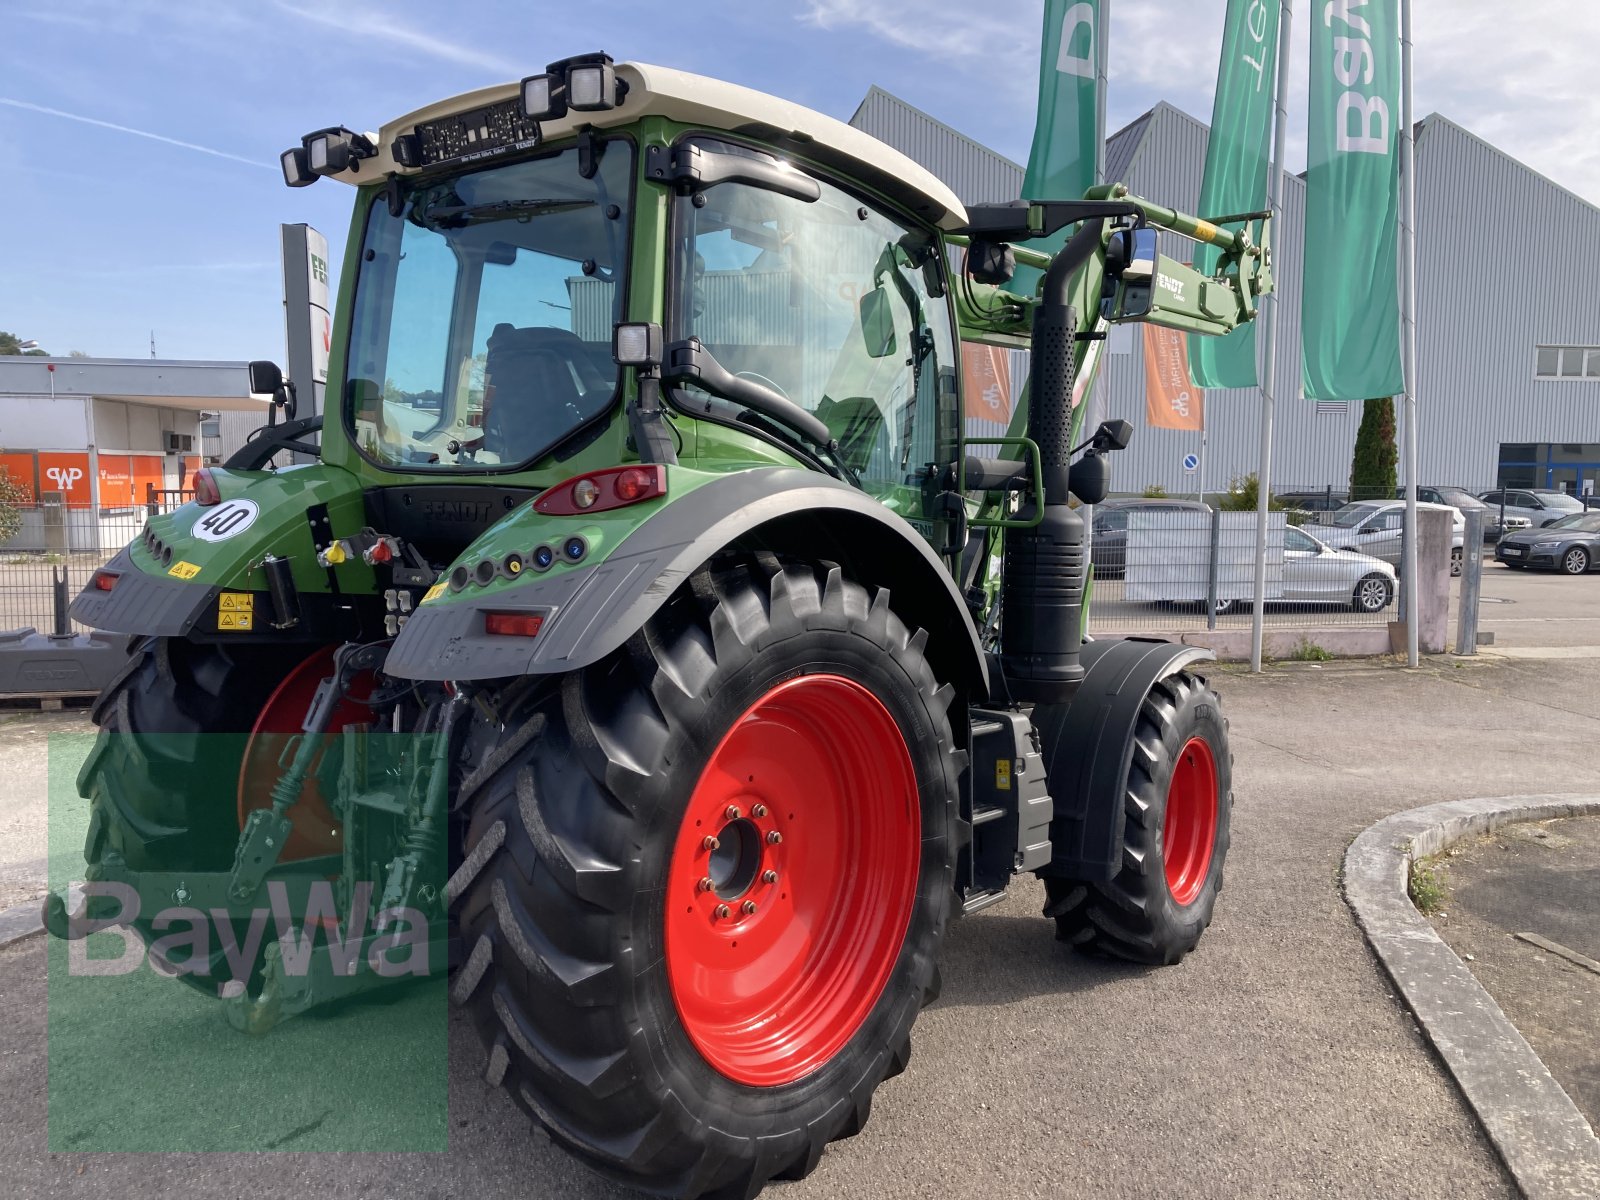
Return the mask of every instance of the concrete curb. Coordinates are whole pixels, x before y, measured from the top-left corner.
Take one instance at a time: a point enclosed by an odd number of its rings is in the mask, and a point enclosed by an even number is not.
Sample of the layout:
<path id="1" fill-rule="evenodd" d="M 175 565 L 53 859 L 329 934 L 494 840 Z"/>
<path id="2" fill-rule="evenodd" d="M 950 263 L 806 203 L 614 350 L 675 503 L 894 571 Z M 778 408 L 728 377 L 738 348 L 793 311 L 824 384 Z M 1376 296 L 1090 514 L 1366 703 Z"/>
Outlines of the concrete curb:
<path id="1" fill-rule="evenodd" d="M 1365 935 L 1465 1095 L 1524 1194 L 1532 1200 L 1600 1196 L 1600 1139 L 1495 1001 L 1410 902 L 1407 886 L 1411 862 L 1437 853 L 1463 837 L 1486 833 L 1506 824 L 1600 814 L 1600 796 L 1534 795 L 1463 800 L 1431 805 L 1392 816 L 1368 828 L 1351 844 L 1344 861 L 1344 893 Z"/>
<path id="2" fill-rule="evenodd" d="M 26 902 L 0 911 L 0 949 L 44 931 L 42 916 L 42 899 Z"/>

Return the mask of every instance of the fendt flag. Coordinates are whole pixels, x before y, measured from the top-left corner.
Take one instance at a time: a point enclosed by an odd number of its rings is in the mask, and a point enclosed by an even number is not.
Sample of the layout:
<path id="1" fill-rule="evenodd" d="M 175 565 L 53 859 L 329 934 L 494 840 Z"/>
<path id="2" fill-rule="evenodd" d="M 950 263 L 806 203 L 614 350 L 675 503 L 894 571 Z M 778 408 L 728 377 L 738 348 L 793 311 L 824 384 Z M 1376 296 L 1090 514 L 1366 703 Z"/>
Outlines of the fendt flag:
<path id="1" fill-rule="evenodd" d="M 1097 68 L 1105 8 L 1110 0 L 1046 0 L 1042 33 L 1038 107 L 1035 131 L 1023 188 L 1025 200 L 1080 200 L 1095 181 L 1096 147 L 1100 126 L 1097 109 Z M 1027 295 L 1037 284 L 1040 272 L 1019 266 L 1011 287 Z M 1070 229 L 1030 244 L 1030 248 L 1053 254 L 1064 245 Z"/>
<path id="2" fill-rule="evenodd" d="M 1279 23 L 1282 7 L 1280 0 L 1228 0 L 1211 128 L 1198 210 L 1205 217 L 1260 211 L 1267 206 L 1271 132 L 1273 123 Z M 1189 368 L 1196 386 L 1210 388 L 1251 388 L 1257 384 L 1256 325 L 1250 321 L 1224 337 L 1189 336 Z M 1222 252 L 1205 244 L 1197 249 L 1195 267 L 1208 275 L 1214 273 Z"/>
<path id="3" fill-rule="evenodd" d="M 1403 390 L 1397 274 L 1399 89 L 1400 71 L 1397 0 L 1331 0 L 1313 8 L 1302 326 L 1304 394 L 1312 400 L 1352 400 L 1391 396 Z"/>

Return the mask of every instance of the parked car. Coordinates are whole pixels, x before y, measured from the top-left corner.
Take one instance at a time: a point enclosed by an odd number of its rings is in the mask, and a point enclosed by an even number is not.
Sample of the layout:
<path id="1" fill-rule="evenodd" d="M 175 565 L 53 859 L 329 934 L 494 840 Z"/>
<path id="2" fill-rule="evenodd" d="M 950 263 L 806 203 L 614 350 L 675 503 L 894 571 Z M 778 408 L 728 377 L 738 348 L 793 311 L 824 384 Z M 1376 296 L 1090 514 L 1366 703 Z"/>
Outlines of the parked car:
<path id="1" fill-rule="evenodd" d="M 1348 492 L 1342 489 L 1325 489 L 1282 492 L 1277 494 L 1275 498 L 1287 509 L 1312 514 L 1316 516 L 1337 510 L 1349 502 Z"/>
<path id="2" fill-rule="evenodd" d="M 1495 549 L 1495 559 L 1512 568 L 1545 568 L 1573 575 L 1585 574 L 1600 563 L 1600 512 L 1587 512 L 1564 517 L 1545 527 L 1508 534 Z"/>
<path id="3" fill-rule="evenodd" d="M 1372 556 L 1398 568 L 1401 560 L 1403 524 L 1406 504 L 1399 501 L 1373 500 L 1352 503 L 1330 515 L 1326 523 L 1316 526 L 1316 537 L 1335 549 L 1353 549 Z M 1463 560 L 1464 520 L 1459 510 L 1451 506 L 1419 502 L 1419 509 L 1443 510 L 1451 515 L 1453 527 L 1451 562 L 1451 576 L 1460 575 Z"/>
<path id="4" fill-rule="evenodd" d="M 1340 550 L 1326 544 L 1301 528 L 1288 527 L 1285 533 L 1282 602 L 1347 604 L 1357 612 L 1376 613 L 1388 608 L 1396 593 L 1396 575 L 1393 567 L 1376 557 L 1350 549 Z"/>
<path id="5" fill-rule="evenodd" d="M 1419 502 L 1448 505 L 1465 514 L 1474 509 L 1484 511 L 1483 524 L 1484 537 L 1486 541 L 1494 541 L 1507 532 L 1531 526 L 1528 519 L 1508 512 L 1502 527 L 1499 506 L 1492 508 L 1466 489 L 1452 486 L 1418 486 L 1417 493 Z M 1396 498 L 1404 500 L 1406 494 L 1403 486 L 1396 489 Z"/>
<path id="6" fill-rule="evenodd" d="M 1541 528 L 1567 516 L 1585 511 L 1583 500 L 1560 491 L 1533 489 L 1506 489 L 1480 493 L 1480 498 L 1487 506 L 1499 512 L 1504 497 L 1504 511 L 1507 516 L 1527 517 L 1532 528 Z"/>
<path id="7" fill-rule="evenodd" d="M 1121 579 L 1125 575 L 1128 520 L 1131 512 L 1211 512 L 1211 507 L 1200 502 L 1163 498 L 1136 498 L 1109 499 L 1094 507 L 1091 555 L 1095 578 L 1101 580 Z"/>

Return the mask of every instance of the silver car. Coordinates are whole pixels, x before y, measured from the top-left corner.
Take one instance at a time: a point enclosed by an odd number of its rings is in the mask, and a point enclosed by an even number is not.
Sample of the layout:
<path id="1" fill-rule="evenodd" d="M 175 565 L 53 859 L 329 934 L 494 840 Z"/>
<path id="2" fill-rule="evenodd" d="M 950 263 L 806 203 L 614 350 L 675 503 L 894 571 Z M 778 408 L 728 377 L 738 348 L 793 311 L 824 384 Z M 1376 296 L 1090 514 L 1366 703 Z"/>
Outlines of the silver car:
<path id="1" fill-rule="evenodd" d="M 1479 498 L 1498 515 L 1501 508 L 1503 495 L 1505 517 L 1522 517 L 1527 519 L 1531 527 L 1536 529 L 1549 525 L 1555 521 L 1584 511 L 1583 500 L 1560 491 L 1535 489 L 1504 489 L 1481 493 Z"/>
<path id="2" fill-rule="evenodd" d="M 1284 555 L 1281 594 L 1270 598 L 1269 603 L 1296 603 L 1342 605 L 1364 613 L 1380 613 L 1391 604 L 1396 594 L 1396 574 L 1393 567 L 1377 558 L 1351 550 L 1338 550 L 1322 543 L 1303 529 L 1290 526 L 1284 530 Z M 1218 601 L 1217 612 L 1222 613 L 1248 608 L 1251 602 L 1246 599 Z"/>
<path id="3" fill-rule="evenodd" d="M 1370 500 L 1352 503 L 1326 516 L 1325 521 L 1314 527 L 1317 539 L 1338 550 L 1355 550 L 1398 567 L 1401 560 L 1405 501 Z M 1464 519 L 1459 510 L 1451 506 L 1418 502 L 1419 510 L 1437 510 L 1449 513 L 1452 519 L 1451 576 L 1460 576 L 1463 561 Z"/>

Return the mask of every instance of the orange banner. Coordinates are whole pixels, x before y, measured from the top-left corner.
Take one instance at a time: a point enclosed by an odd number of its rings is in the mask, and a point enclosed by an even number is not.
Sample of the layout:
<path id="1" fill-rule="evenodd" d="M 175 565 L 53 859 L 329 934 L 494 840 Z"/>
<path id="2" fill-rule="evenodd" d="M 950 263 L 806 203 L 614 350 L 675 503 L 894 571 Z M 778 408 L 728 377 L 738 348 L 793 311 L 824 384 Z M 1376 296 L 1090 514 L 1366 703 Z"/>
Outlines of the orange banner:
<path id="1" fill-rule="evenodd" d="M 1012 414 L 1009 351 L 1003 348 L 963 341 L 962 348 L 966 415 L 970 418 L 1005 423 L 1009 422 Z"/>
<path id="2" fill-rule="evenodd" d="M 166 488 L 163 457 L 158 455 L 132 455 L 131 460 L 133 475 L 133 492 L 135 504 L 145 504 L 148 499 L 148 490 L 152 486 L 158 491 Z"/>
<path id="3" fill-rule="evenodd" d="M 1142 329 L 1146 375 L 1147 421 L 1150 427 L 1198 431 L 1203 427 L 1204 390 L 1191 384 L 1188 367 L 1186 336 L 1181 332 L 1163 327 L 1147 324 Z"/>
<path id="4" fill-rule="evenodd" d="M 118 508 L 131 506 L 135 503 L 131 460 L 130 456 L 101 453 L 98 458 L 100 483 L 100 501 L 102 508 Z"/>

